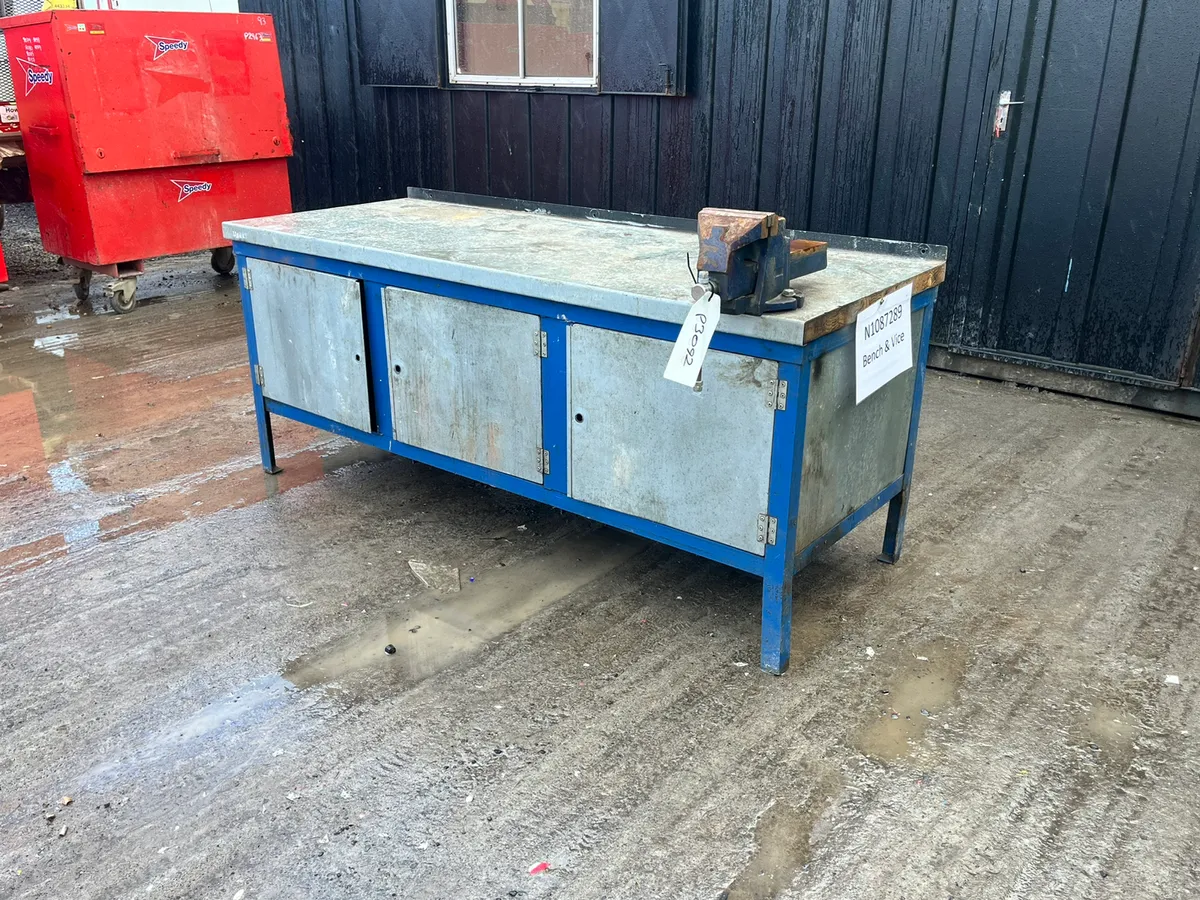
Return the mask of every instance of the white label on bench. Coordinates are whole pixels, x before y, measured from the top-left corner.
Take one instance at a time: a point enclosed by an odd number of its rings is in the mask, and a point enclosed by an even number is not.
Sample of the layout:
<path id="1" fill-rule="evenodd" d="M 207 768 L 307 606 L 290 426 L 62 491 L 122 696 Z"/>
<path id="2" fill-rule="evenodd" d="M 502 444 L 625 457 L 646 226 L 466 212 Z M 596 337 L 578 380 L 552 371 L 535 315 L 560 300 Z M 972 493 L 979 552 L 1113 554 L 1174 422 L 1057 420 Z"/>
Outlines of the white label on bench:
<path id="1" fill-rule="evenodd" d="M 861 311 L 856 320 L 856 404 L 862 401 L 895 377 L 913 366 L 913 351 L 911 335 L 911 309 L 912 287 L 910 283 Z"/>
<path id="2" fill-rule="evenodd" d="M 692 388 L 699 379 L 704 359 L 719 320 L 721 300 L 717 294 L 709 292 L 708 296 L 694 302 L 685 319 L 664 372 L 664 378 Z"/>

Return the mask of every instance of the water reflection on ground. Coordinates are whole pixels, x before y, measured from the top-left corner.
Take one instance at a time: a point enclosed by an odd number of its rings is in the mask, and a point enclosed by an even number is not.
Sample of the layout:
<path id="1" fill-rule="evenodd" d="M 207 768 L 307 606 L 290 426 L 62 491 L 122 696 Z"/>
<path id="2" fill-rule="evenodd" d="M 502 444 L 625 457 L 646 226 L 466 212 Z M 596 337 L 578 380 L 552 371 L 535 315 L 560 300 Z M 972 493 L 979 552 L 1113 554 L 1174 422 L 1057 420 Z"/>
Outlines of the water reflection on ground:
<path id="1" fill-rule="evenodd" d="M 55 282 L 6 293 L 0 306 L 0 578 L 42 564 L 90 545 L 232 507 L 249 505 L 376 453 L 295 423 L 277 421 L 276 440 L 285 471 L 277 476 L 265 476 L 259 463 L 241 308 L 235 281 L 210 277 L 188 277 L 175 286 L 168 272 L 158 280 L 166 302 L 148 302 L 127 316 L 109 315 L 103 306 L 81 310 L 69 304 L 69 286 Z"/>

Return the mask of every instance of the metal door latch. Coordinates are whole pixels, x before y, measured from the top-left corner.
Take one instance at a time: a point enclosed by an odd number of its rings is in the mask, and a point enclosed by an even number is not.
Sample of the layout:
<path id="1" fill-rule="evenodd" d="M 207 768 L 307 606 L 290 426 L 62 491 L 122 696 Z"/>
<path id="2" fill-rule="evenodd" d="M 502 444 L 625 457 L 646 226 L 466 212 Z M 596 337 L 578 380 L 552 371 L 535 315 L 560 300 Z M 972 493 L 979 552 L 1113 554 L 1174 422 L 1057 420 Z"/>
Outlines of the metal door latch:
<path id="1" fill-rule="evenodd" d="M 775 545 L 777 541 L 778 519 L 766 514 L 759 514 L 757 518 L 757 531 L 756 536 L 757 542 L 771 545 Z"/>
<path id="2" fill-rule="evenodd" d="M 1011 91 L 1006 90 L 1000 92 L 994 123 L 994 137 L 998 138 L 1007 130 L 1008 120 L 1008 107 L 1016 105 L 1023 105 L 1025 101 L 1015 101 L 1011 99 L 1012 95 Z"/>
<path id="3" fill-rule="evenodd" d="M 765 395 L 765 406 L 770 409 L 785 410 L 787 398 L 788 384 L 786 380 L 772 380 L 767 383 Z"/>

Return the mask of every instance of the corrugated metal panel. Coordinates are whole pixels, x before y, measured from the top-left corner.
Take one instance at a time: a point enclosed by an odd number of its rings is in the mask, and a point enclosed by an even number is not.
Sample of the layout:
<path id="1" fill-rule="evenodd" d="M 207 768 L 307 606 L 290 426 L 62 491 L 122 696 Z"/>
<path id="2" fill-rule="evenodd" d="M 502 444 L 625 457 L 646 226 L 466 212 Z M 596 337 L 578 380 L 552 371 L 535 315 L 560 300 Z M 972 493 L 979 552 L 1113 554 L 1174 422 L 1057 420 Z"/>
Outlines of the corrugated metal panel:
<path id="1" fill-rule="evenodd" d="M 1200 184 L 1199 20 L 1193 0 L 854 0 L 814 5 L 785 0 L 695 0 L 689 8 L 688 96 L 676 98 L 365 88 L 357 83 L 351 5 L 337 0 L 254 0 L 289 23 L 290 41 L 282 41 L 297 132 L 297 206 L 312 207 L 401 195 L 411 185 L 671 215 L 691 215 L 707 204 L 777 209 L 792 226 L 946 244 L 951 248 L 948 278 L 939 298 L 934 339 L 960 350 L 1019 358 L 1031 356 L 1161 383 L 1194 380 L 1186 349 L 1198 311 L 1200 224 L 1193 199 Z M 1001 88 L 1027 103 L 1014 109 L 1009 133 L 997 141 L 990 123 Z"/>
<path id="2" fill-rule="evenodd" d="M 973 239 L 964 242 L 935 337 L 959 350 L 982 350 L 1004 359 L 1042 358 L 1071 366 L 1114 370 L 1117 377 L 1170 385 L 1185 380 L 1185 355 L 1196 312 L 1195 252 L 1197 228 L 1193 207 L 1200 157 L 1200 97 L 1195 90 L 1200 63 L 1200 21 L 1192 0 L 1163 0 L 1143 5 L 1116 0 L 1026 0 L 1009 27 L 996 83 L 1026 103 L 1013 111 L 1010 130 L 1000 139 L 987 138 L 974 172 L 979 208 Z"/>

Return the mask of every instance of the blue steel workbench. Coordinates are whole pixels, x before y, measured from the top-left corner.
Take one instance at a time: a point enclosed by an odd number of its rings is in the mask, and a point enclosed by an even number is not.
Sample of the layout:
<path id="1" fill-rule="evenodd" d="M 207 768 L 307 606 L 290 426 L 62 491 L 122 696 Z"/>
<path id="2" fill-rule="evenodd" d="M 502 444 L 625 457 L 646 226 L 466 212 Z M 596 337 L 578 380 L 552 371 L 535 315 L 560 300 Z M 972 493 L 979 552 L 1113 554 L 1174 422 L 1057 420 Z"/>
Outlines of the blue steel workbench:
<path id="1" fill-rule="evenodd" d="M 900 555 L 936 288 L 944 278 L 944 248 L 828 235 L 828 268 L 793 283 L 806 296 L 802 309 L 762 316 L 722 316 L 695 390 L 661 377 L 689 303 L 689 263 L 698 250 L 694 220 L 619 219 L 594 211 L 523 211 L 478 198 L 475 205 L 424 197 L 225 224 L 239 263 L 263 467 L 276 472 L 270 416 L 292 419 L 520 494 L 763 577 L 761 665 L 778 674 L 788 666 L 793 578 L 819 548 L 840 538 L 885 504 L 888 508 L 882 559 L 893 563 Z M 856 405 L 854 316 L 887 293 L 911 283 L 915 366 Z"/>

